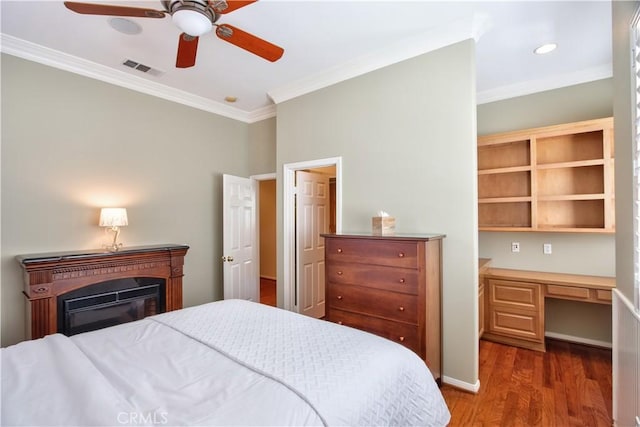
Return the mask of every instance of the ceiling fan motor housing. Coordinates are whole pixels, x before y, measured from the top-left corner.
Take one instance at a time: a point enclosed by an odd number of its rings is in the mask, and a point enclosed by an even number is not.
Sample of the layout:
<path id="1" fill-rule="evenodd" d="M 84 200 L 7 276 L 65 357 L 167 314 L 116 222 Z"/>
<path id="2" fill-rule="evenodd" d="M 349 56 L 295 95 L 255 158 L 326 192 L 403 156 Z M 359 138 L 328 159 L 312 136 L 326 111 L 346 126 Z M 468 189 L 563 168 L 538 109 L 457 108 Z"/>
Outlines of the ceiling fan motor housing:
<path id="1" fill-rule="evenodd" d="M 214 23 L 218 20 L 219 16 L 213 9 L 206 0 L 163 0 L 162 3 L 168 13 L 172 14 L 172 19 L 175 25 L 179 27 L 183 32 L 193 37 L 197 37 L 211 31 Z"/>

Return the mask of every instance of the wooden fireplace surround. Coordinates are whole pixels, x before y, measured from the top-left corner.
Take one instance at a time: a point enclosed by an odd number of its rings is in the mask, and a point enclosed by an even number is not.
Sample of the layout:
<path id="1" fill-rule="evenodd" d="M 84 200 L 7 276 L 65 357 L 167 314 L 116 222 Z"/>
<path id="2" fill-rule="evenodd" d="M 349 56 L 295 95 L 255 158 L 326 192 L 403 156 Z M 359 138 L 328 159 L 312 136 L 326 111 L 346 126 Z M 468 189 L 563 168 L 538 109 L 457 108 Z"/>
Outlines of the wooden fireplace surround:
<path id="1" fill-rule="evenodd" d="M 166 312 L 182 308 L 182 284 L 184 257 L 189 247 L 185 245 L 166 245 L 143 246 L 124 248 L 116 252 L 107 252 L 103 250 L 64 252 L 16 256 L 24 271 L 24 288 L 23 292 L 27 299 L 28 339 L 35 339 L 58 332 L 57 297 L 80 288 L 105 281 L 124 278 L 143 277 L 152 277 L 166 279 L 165 294 Z"/>

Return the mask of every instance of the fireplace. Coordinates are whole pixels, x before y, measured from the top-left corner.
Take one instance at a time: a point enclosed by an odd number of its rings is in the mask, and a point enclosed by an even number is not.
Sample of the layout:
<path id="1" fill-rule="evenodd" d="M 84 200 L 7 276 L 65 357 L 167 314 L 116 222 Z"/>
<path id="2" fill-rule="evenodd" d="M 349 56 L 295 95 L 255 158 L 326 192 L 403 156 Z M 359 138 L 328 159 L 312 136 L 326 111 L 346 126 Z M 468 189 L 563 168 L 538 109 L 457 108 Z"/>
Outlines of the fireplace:
<path id="1" fill-rule="evenodd" d="M 96 283 L 62 295 L 57 297 L 58 307 L 58 332 L 69 336 L 119 324 L 141 319 L 147 316 L 158 314 L 165 311 L 164 289 L 166 280 L 155 278 L 124 278 Z"/>
<path id="2" fill-rule="evenodd" d="M 189 246 L 175 244 L 123 248 L 115 253 L 102 250 L 77 251 L 16 256 L 24 271 L 24 294 L 27 300 L 28 339 L 34 339 L 58 332 L 70 335 L 143 318 L 150 315 L 182 308 L 182 283 L 184 258 Z"/>

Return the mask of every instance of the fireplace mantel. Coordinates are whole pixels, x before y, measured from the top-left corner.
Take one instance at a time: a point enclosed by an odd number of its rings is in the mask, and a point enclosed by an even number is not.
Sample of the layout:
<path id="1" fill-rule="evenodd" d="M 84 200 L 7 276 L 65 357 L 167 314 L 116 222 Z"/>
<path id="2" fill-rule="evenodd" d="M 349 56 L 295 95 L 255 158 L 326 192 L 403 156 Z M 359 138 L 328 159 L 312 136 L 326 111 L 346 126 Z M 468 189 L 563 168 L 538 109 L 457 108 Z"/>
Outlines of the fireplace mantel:
<path id="1" fill-rule="evenodd" d="M 58 332 L 57 297 L 64 294 L 89 285 L 109 280 L 134 277 L 154 277 L 166 279 L 165 296 L 166 312 L 182 308 L 182 284 L 184 257 L 189 247 L 185 245 L 166 244 L 149 246 L 126 247 L 116 252 L 106 252 L 102 250 L 92 250 L 22 255 L 16 257 L 24 272 L 24 288 L 23 292 L 27 299 L 28 314 L 27 312 L 29 338 L 34 339 Z"/>

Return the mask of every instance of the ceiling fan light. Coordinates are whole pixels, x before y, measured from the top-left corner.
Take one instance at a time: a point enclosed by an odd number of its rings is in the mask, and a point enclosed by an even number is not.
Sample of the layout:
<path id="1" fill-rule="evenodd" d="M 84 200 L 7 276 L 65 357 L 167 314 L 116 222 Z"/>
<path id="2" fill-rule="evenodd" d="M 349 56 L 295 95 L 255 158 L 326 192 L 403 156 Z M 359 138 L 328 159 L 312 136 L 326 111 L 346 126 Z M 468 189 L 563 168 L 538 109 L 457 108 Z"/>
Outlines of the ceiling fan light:
<path id="1" fill-rule="evenodd" d="M 172 19 L 175 25 L 187 34 L 194 37 L 198 37 L 212 30 L 212 22 L 206 15 L 194 10 L 178 10 L 172 14 Z"/>

